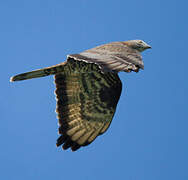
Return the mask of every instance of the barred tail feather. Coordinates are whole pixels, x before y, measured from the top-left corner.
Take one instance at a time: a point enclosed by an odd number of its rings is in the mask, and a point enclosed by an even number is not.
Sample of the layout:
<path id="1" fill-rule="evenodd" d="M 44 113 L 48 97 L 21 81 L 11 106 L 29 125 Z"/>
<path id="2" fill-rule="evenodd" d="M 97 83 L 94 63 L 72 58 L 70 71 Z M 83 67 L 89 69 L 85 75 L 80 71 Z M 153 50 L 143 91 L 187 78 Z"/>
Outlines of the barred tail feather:
<path id="1" fill-rule="evenodd" d="M 67 63 L 66 62 L 53 66 L 49 67 L 36 70 L 33 71 L 20 74 L 17 75 L 10 78 L 10 82 L 17 81 L 25 80 L 29 79 L 42 77 L 50 75 L 53 75 L 59 72 L 62 72 L 63 70 L 63 66 Z"/>

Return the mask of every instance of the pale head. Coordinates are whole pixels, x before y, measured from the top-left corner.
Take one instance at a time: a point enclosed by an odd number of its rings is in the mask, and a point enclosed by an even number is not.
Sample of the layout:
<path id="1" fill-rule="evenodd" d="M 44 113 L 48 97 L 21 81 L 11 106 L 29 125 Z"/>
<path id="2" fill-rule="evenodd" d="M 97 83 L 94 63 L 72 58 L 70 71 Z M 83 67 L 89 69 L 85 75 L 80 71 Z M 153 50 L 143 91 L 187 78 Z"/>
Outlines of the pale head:
<path id="1" fill-rule="evenodd" d="M 140 52 L 141 52 L 147 49 L 151 48 L 151 46 L 146 43 L 142 40 L 131 40 L 123 42 L 130 47 L 139 51 Z"/>

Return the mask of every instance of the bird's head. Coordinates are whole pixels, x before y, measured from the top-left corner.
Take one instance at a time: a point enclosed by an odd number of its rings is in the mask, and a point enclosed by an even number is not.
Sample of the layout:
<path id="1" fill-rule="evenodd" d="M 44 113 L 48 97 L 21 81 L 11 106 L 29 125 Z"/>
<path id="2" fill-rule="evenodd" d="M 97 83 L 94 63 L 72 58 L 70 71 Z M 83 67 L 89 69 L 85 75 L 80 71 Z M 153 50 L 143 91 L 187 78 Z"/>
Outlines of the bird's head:
<path id="1" fill-rule="evenodd" d="M 151 46 L 146 43 L 142 40 L 131 40 L 123 42 L 128 46 L 139 51 L 140 52 L 141 52 L 147 49 L 151 48 Z"/>

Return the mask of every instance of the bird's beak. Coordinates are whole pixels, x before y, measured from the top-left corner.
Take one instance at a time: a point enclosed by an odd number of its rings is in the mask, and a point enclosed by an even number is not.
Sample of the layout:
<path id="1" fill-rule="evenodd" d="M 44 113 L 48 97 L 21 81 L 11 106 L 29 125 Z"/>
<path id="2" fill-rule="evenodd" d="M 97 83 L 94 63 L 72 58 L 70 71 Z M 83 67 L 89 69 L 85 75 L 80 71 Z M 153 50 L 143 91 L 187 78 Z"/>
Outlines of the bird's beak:
<path id="1" fill-rule="evenodd" d="M 147 43 L 145 49 L 150 49 L 153 48 L 149 45 Z"/>
<path id="2" fill-rule="evenodd" d="M 151 46 L 144 42 L 144 49 L 151 49 Z"/>

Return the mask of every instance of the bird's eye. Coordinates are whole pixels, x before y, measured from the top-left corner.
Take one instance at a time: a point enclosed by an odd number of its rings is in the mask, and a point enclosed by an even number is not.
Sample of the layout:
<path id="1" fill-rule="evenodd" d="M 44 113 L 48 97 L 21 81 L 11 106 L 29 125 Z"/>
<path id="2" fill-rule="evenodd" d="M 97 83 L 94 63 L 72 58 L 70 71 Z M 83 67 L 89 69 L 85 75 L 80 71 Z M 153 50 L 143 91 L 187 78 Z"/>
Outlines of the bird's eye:
<path id="1" fill-rule="evenodd" d="M 142 40 L 140 40 L 139 42 L 141 45 L 142 41 Z"/>

